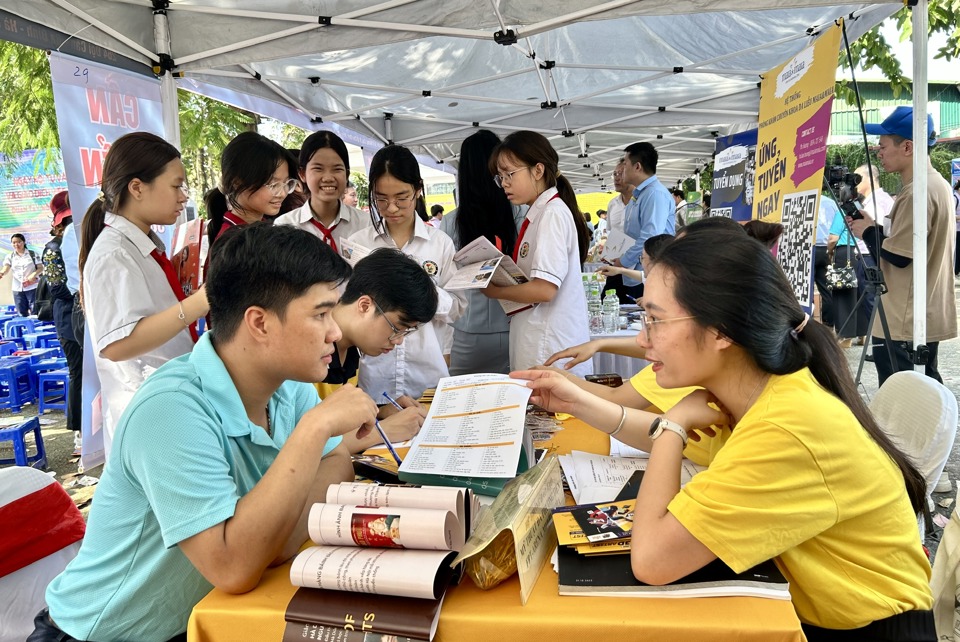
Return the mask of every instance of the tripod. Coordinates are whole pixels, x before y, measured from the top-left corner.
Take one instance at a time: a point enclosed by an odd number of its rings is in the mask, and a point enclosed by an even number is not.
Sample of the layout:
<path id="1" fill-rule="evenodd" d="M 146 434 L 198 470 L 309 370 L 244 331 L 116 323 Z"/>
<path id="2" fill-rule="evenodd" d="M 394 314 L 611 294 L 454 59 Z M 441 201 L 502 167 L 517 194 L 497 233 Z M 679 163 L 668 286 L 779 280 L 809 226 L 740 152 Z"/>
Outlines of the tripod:
<path id="1" fill-rule="evenodd" d="M 867 324 L 867 331 L 871 337 L 870 341 L 864 341 L 859 360 L 855 381 L 856 387 L 860 386 L 868 349 L 872 343 L 872 332 L 878 313 L 880 319 L 882 332 L 885 342 L 885 346 L 891 363 L 895 363 L 895 359 L 886 315 L 883 306 L 882 295 L 886 293 L 887 289 L 882 272 L 878 265 L 869 265 L 858 247 L 854 242 L 855 260 L 862 265 L 865 277 L 865 285 L 863 290 L 846 319 L 838 327 L 843 328 L 853 321 L 859 310 L 867 299 L 868 295 L 873 294 L 874 305 Z M 859 214 L 860 208 L 853 198 L 849 198 L 839 205 L 840 211 L 839 215 L 843 217 L 844 232 L 849 240 L 854 238 L 846 218 L 848 214 L 852 216 Z M 828 190 L 835 196 L 832 186 L 828 185 Z"/>

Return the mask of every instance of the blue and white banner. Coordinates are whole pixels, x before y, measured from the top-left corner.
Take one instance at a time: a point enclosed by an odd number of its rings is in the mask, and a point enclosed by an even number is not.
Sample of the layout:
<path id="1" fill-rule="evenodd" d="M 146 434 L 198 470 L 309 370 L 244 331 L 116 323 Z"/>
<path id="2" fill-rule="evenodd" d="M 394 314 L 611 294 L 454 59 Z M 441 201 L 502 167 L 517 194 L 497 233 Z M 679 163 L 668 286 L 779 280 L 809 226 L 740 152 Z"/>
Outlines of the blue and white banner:
<path id="1" fill-rule="evenodd" d="M 725 216 L 737 221 L 747 221 L 752 218 L 756 148 L 758 137 L 758 129 L 751 130 L 716 139 L 710 215 L 715 216 Z"/>
<path id="2" fill-rule="evenodd" d="M 50 56 L 51 71 L 63 162 L 74 220 L 78 232 L 84 213 L 99 193 L 104 159 L 112 143 L 123 135 L 136 131 L 146 131 L 164 136 L 159 81 L 153 78 L 53 52 Z M 104 454 L 100 405 L 100 386 L 94 359 L 92 342 L 88 334 L 85 339 L 83 382 L 83 453 L 81 459 L 82 468 L 87 469 L 104 462 Z M 154 228 L 170 250 L 173 229 Z"/>

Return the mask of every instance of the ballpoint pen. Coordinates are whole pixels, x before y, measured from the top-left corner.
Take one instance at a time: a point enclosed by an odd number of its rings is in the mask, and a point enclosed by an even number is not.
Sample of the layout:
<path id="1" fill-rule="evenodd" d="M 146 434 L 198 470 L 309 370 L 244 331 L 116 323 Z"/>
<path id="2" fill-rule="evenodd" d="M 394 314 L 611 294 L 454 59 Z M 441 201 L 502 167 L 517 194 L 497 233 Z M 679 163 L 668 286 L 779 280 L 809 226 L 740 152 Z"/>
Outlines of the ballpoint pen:
<path id="1" fill-rule="evenodd" d="M 375 420 L 375 426 L 386 447 L 397 463 L 399 465 L 403 463 L 401 459 L 385 432 L 380 425 L 379 420 Z"/>
<path id="2" fill-rule="evenodd" d="M 399 410 L 404 410 L 404 408 L 386 392 L 383 392 L 383 397 L 392 405 Z"/>

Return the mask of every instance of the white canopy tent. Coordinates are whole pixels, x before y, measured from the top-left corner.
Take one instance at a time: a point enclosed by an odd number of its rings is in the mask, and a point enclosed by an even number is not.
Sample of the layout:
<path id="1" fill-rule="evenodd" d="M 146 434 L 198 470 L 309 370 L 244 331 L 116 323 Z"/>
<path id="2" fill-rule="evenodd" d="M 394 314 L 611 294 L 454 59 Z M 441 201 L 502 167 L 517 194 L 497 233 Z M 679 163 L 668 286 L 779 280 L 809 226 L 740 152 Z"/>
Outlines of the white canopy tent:
<path id="1" fill-rule="evenodd" d="M 564 173 L 579 189 L 594 190 L 603 186 L 622 147 L 637 140 L 653 140 L 661 155 L 659 173 L 666 184 L 688 176 L 711 159 L 714 135 L 756 124 L 760 74 L 806 47 L 822 28 L 845 16 L 853 40 L 901 7 L 901 2 L 841 5 L 818 1 L 760 0 L 747 11 L 741 2 L 681 0 L 675 2 L 568 0 L 533 2 L 522 0 L 337 0 L 193 0 L 165 2 L 142 0 L 1 0 L 1 8 L 152 66 L 174 70 L 183 86 L 313 130 L 330 122 L 354 131 L 375 146 L 391 141 L 410 146 L 435 163 L 455 163 L 460 140 L 482 126 L 502 134 L 529 128 L 549 136 L 560 154 Z M 171 108 L 171 138 L 176 139 Z"/>
<path id="2" fill-rule="evenodd" d="M 579 189 L 600 189 L 624 146 L 639 139 L 653 141 L 660 153 L 659 176 L 667 184 L 691 175 L 712 157 L 714 136 L 755 125 L 758 113 L 760 75 L 803 49 L 824 28 L 845 17 L 850 42 L 903 6 L 902 0 L 840 5 L 823 0 L 756 0 L 745 7 L 739 0 L 609 0 L 152 0 L 0 0 L 1 9 L 167 72 L 162 75 L 168 138 L 177 141 L 175 74 L 182 86 L 312 130 L 333 124 L 358 144 L 378 145 L 391 141 L 409 146 L 435 163 L 455 166 L 459 141 L 481 126 L 503 134 L 529 128 L 547 135 L 560 154 L 562 171 Z M 914 14 L 915 51 L 914 88 L 917 140 L 925 139 L 926 85 L 926 0 L 920 0 Z M 925 292 L 925 171 L 917 170 L 915 192 L 915 290 Z M 917 296 L 915 342 L 925 342 L 923 299 Z M 919 147 L 915 167 L 926 168 L 926 150 Z"/>

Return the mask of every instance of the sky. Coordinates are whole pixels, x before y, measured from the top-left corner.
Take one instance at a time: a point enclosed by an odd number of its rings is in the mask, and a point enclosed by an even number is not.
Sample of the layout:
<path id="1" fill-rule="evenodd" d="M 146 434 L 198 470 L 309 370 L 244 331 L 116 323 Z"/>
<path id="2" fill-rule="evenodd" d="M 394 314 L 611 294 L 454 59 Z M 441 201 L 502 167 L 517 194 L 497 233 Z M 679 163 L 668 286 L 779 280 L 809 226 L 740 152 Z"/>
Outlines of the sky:
<path id="1" fill-rule="evenodd" d="M 939 48 L 945 44 L 946 36 L 942 34 L 935 34 L 930 39 L 928 45 L 928 82 L 936 81 L 960 83 L 960 76 L 956 69 L 960 61 L 955 60 L 951 62 L 933 58 Z M 900 61 L 904 75 L 911 79 L 913 75 L 913 43 L 909 40 L 902 42 L 894 20 L 889 19 L 881 26 L 881 32 L 893 49 L 895 57 Z M 857 80 L 886 80 L 881 71 L 875 68 L 868 71 L 857 70 Z M 849 77 L 849 72 L 838 70 L 838 77 Z"/>

